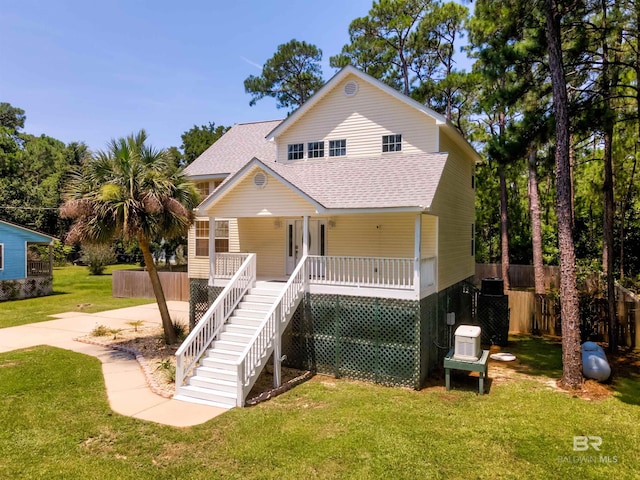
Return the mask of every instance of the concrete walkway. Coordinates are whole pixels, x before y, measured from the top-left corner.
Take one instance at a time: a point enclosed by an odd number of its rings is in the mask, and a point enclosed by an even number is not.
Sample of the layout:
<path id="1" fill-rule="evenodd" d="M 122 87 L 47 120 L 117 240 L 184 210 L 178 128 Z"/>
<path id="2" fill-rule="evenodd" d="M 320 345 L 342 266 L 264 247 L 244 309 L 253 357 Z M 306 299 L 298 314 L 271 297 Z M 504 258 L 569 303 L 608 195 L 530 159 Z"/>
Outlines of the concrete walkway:
<path id="1" fill-rule="evenodd" d="M 0 329 L 0 353 L 40 345 L 48 345 L 94 356 L 102 362 L 102 367 L 108 399 L 112 409 L 120 414 L 171 426 L 184 427 L 203 423 L 225 412 L 225 409 L 164 398 L 155 394 L 149 389 L 146 379 L 138 362 L 129 355 L 109 348 L 77 342 L 73 338 L 87 335 L 98 325 L 104 325 L 110 328 L 133 328 L 126 322 L 138 320 L 143 320 L 145 326 L 160 325 L 161 321 L 156 303 L 91 314 L 79 312 L 68 312 L 53 316 L 56 320 Z M 168 305 L 172 318 L 188 324 L 188 303 L 171 301 Z"/>

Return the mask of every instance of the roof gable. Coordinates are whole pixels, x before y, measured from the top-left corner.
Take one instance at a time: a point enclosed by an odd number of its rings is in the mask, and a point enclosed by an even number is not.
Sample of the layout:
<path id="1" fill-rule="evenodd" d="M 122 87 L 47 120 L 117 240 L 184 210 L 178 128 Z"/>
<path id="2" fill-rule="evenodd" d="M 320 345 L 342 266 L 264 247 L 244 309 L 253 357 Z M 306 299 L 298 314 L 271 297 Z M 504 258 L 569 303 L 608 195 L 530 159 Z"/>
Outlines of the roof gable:
<path id="1" fill-rule="evenodd" d="M 0 220 L 0 232 L 4 231 L 18 236 L 26 241 L 36 243 L 49 243 L 56 240 L 56 238 L 40 232 L 9 222 Z"/>
<path id="2" fill-rule="evenodd" d="M 268 142 L 265 137 L 271 130 L 283 121 L 281 120 L 236 124 L 214 143 L 193 162 L 184 169 L 184 174 L 189 177 L 211 177 L 217 175 L 228 175 L 240 169 L 254 157 L 258 154 L 267 161 L 275 158 L 275 146 L 272 142 Z"/>
<path id="3" fill-rule="evenodd" d="M 318 103 L 320 102 L 348 76 L 353 74 L 360 80 L 369 84 L 408 105 L 433 119 L 439 124 L 445 124 L 446 120 L 443 116 L 369 75 L 350 65 L 346 65 L 337 73 L 313 96 L 278 125 L 267 135 L 267 139 L 272 139 L 282 134 L 301 118 Z"/>

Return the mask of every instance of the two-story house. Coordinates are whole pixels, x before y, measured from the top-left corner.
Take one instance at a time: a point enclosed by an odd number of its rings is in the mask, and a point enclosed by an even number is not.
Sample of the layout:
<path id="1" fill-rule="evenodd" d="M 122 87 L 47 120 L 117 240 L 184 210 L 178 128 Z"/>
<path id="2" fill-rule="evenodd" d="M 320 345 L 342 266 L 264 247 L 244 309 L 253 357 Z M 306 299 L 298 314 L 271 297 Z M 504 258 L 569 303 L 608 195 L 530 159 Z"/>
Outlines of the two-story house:
<path id="1" fill-rule="evenodd" d="M 178 353 L 177 397 L 227 406 L 240 405 L 267 361 L 273 361 L 277 384 L 280 362 L 335 375 L 419 388 L 445 354 L 448 342 L 447 313 L 454 313 L 457 321 L 470 320 L 469 280 L 474 274 L 474 173 L 478 155 L 455 128 L 440 115 L 353 67 L 345 67 L 306 103 L 284 120 L 235 125 L 185 170 L 206 197 L 197 210 L 197 220 L 189 235 L 189 274 L 191 285 L 192 333 Z"/>

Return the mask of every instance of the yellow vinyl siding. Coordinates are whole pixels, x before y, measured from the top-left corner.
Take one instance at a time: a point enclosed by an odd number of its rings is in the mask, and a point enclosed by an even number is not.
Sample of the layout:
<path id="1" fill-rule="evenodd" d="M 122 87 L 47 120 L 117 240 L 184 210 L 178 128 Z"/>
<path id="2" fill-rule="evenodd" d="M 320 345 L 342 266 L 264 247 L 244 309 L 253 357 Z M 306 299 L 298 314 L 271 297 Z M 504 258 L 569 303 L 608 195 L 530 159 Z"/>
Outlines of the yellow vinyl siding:
<path id="1" fill-rule="evenodd" d="M 257 276 L 263 278 L 279 278 L 285 276 L 285 247 L 286 223 L 280 219 L 276 220 L 272 218 L 239 218 L 237 221 L 240 252 L 253 253 L 257 254 Z"/>
<path id="2" fill-rule="evenodd" d="M 474 170 L 474 160 L 464 153 L 462 149 L 451 139 L 443 133 L 440 138 L 440 150 L 449 154 L 432 206 L 432 212 L 439 217 L 438 232 L 439 236 L 438 243 L 439 248 L 438 263 L 438 286 L 440 290 L 448 287 L 475 274 L 475 260 L 471 252 L 471 226 L 475 220 L 475 193 L 471 186 L 471 176 Z"/>
<path id="3" fill-rule="evenodd" d="M 253 182 L 254 174 L 260 170 L 254 167 L 241 182 L 236 185 L 207 212 L 221 218 L 226 217 L 242 217 L 267 216 L 272 217 L 306 215 L 311 215 L 315 214 L 315 208 L 311 204 L 271 175 L 267 175 L 267 184 L 262 188 L 256 187 Z"/>
<path id="4" fill-rule="evenodd" d="M 437 226 L 438 218 L 432 215 L 422 215 L 421 245 L 421 258 L 428 258 L 437 256 Z"/>
<path id="5" fill-rule="evenodd" d="M 195 221 L 202 220 L 209 220 L 209 217 L 197 217 L 189 230 L 187 238 L 188 242 L 188 274 L 189 278 L 209 278 L 209 256 L 195 256 Z M 238 224 L 237 219 L 223 219 L 229 221 L 229 253 L 239 253 L 239 245 Z"/>
<path id="6" fill-rule="evenodd" d="M 327 247 L 327 256 L 356 256 L 414 258 L 414 226 L 415 214 L 407 213 L 385 213 L 382 214 L 344 215 L 332 217 L 336 226 L 328 228 Z"/>
<path id="7" fill-rule="evenodd" d="M 298 119 L 289 129 L 276 139 L 278 143 L 278 162 L 287 162 L 287 144 L 304 143 L 304 158 L 307 159 L 307 142 L 325 141 L 325 158 L 329 158 L 329 140 L 346 139 L 347 157 L 362 157 L 382 155 L 382 136 L 390 134 L 402 134 L 402 153 L 436 152 L 437 138 L 437 127 L 434 119 L 371 85 L 359 80 L 355 76 L 349 75 L 339 84 L 320 102 L 312 107 L 303 117 Z M 351 80 L 356 80 L 360 86 L 356 95 L 350 98 L 343 94 L 344 84 Z M 391 159 L 396 155 L 392 152 L 383 154 Z"/>

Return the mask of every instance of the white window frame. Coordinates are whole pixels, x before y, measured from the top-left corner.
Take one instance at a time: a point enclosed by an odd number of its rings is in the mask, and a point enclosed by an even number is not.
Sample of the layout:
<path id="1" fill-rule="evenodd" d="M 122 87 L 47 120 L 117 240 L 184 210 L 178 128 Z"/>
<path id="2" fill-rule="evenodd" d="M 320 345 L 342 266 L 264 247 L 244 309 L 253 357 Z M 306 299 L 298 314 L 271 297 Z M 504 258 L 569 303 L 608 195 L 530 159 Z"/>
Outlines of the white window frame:
<path id="1" fill-rule="evenodd" d="M 196 182 L 195 186 L 202 198 L 206 198 L 210 193 L 210 183 L 211 182 L 207 181 Z"/>
<path id="2" fill-rule="evenodd" d="M 402 134 L 391 134 L 387 135 L 382 135 L 382 152 L 385 153 L 397 152 L 402 151 Z"/>
<path id="3" fill-rule="evenodd" d="M 304 158 L 304 143 L 298 143 L 294 144 L 288 144 L 288 154 L 287 156 L 288 160 L 298 160 Z"/>
<path id="4" fill-rule="evenodd" d="M 307 147 L 307 156 L 309 159 L 316 158 L 324 158 L 325 154 L 325 141 L 316 141 L 314 142 L 308 142 Z"/>
<path id="5" fill-rule="evenodd" d="M 215 220 L 215 253 L 229 253 L 229 220 Z M 223 241 L 226 241 L 226 246 L 223 247 L 224 244 Z M 226 224 L 226 227 L 223 225 Z"/>
<path id="6" fill-rule="evenodd" d="M 209 229 L 210 227 L 208 218 L 203 220 L 196 220 L 194 225 L 195 231 L 195 236 L 194 255 L 197 257 L 209 257 Z M 200 231 L 201 235 L 199 235 L 199 229 L 198 224 L 206 224 L 206 233 L 204 230 L 204 226 L 201 226 Z M 200 242 L 204 242 L 199 249 L 198 246 Z M 201 251 L 200 255 L 198 252 Z M 202 252 L 205 252 L 203 255 Z"/>
<path id="7" fill-rule="evenodd" d="M 0 270 L 4 270 L 4 257 L 5 259 L 4 250 L 4 243 L 0 243 Z"/>
<path id="8" fill-rule="evenodd" d="M 346 156 L 346 139 L 340 139 L 336 140 L 329 140 L 329 157 L 335 157 Z"/>

